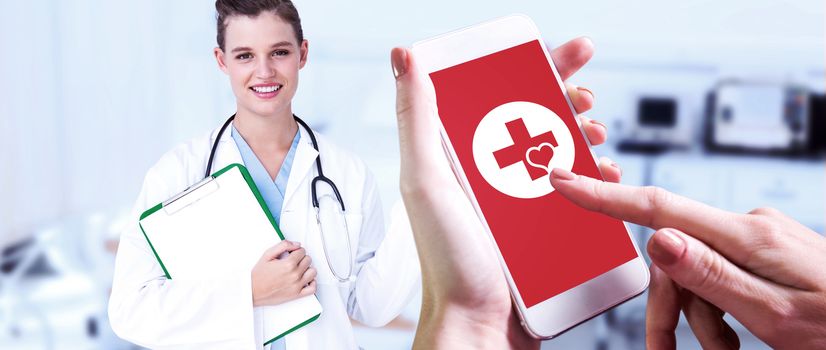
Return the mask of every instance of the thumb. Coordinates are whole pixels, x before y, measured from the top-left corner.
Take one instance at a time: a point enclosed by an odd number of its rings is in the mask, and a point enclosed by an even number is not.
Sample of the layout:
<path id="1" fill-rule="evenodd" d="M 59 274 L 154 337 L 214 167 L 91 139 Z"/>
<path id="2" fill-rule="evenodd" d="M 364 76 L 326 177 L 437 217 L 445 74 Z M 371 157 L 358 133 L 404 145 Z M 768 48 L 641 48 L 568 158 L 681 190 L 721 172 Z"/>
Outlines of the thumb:
<path id="1" fill-rule="evenodd" d="M 772 309 L 783 305 L 780 286 L 759 278 L 735 265 L 704 243 L 678 230 L 666 228 L 655 232 L 648 243 L 648 252 L 653 262 L 677 284 L 718 307 L 724 311 L 730 313 L 748 328 L 764 326 L 766 317 L 771 315 Z"/>
<path id="2" fill-rule="evenodd" d="M 396 101 L 397 118 L 399 134 L 402 184 L 403 187 L 427 178 L 434 179 L 432 171 L 446 172 L 437 175 L 451 174 L 444 152 L 442 148 L 437 118 L 435 92 L 429 79 L 420 72 L 412 52 L 405 48 L 396 47 L 391 52 L 391 60 L 397 88 Z M 435 176 L 436 180 L 445 177 Z"/>
<path id="3" fill-rule="evenodd" d="M 289 252 L 300 248 L 300 244 L 291 241 L 283 240 L 275 245 L 267 249 L 263 254 L 260 260 L 263 261 L 269 261 L 277 259 L 281 255 L 286 252 Z"/>

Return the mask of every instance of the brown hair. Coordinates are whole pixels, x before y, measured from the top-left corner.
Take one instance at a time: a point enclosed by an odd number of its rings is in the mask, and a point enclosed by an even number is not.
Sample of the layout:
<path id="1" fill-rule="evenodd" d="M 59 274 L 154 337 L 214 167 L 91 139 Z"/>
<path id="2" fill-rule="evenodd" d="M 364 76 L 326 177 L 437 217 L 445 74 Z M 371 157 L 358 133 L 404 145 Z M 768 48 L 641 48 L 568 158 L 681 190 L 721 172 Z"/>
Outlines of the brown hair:
<path id="1" fill-rule="evenodd" d="M 255 17 L 265 11 L 272 11 L 282 19 L 291 25 L 295 33 L 299 45 L 303 42 L 304 38 L 299 15 L 291 0 L 216 0 L 215 5 L 216 10 L 217 32 L 217 43 L 222 52 L 224 49 L 225 33 L 228 19 L 233 16 L 240 15 Z"/>

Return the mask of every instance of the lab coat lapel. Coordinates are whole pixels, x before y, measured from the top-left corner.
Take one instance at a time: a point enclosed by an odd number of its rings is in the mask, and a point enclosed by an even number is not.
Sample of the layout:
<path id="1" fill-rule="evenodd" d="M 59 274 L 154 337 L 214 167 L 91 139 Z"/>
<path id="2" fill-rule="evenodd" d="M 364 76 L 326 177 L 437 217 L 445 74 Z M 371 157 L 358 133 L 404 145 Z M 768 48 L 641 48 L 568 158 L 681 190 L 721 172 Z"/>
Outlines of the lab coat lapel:
<path id="1" fill-rule="evenodd" d="M 307 198 L 309 198 L 310 184 L 310 180 L 314 173 L 313 169 L 315 161 L 319 154 L 314 148 L 311 141 L 310 136 L 304 128 L 299 125 L 299 131 L 301 134 L 300 140 L 297 146 L 284 197 L 283 208 L 292 208 L 292 198 L 295 193 L 306 184 Z M 306 208 L 299 208 L 296 210 L 310 210 L 308 202 Z M 296 204 L 302 203 L 298 201 Z"/>

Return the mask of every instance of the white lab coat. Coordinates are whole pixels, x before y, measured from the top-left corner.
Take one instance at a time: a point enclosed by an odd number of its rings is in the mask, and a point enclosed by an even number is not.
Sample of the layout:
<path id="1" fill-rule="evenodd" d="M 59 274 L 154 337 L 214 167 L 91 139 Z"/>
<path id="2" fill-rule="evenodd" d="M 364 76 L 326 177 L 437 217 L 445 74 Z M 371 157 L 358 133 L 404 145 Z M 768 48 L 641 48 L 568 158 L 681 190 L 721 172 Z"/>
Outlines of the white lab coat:
<path id="1" fill-rule="evenodd" d="M 349 317 L 370 326 L 382 326 L 397 316 L 415 293 L 420 274 L 414 243 L 408 230 L 385 233 L 380 201 L 372 175 L 361 160 L 329 143 L 323 136 L 316 133 L 325 175 L 336 183 L 347 207 L 346 220 L 350 230 L 352 250 L 355 258 L 354 282 L 338 283 L 327 266 L 311 201 L 310 181 L 316 175 L 315 160 L 318 154 L 312 146 L 309 134 L 300 126 L 301 135 L 288 181 L 279 225 L 286 239 L 303 243 L 318 272 L 316 294 L 323 308 L 320 319 L 285 336 L 287 349 L 357 349 Z M 167 153 L 148 171 L 132 214 L 133 220 L 121 235 L 116 261 L 113 287 L 109 305 L 110 322 L 116 335 L 139 345 L 155 349 L 262 349 L 261 324 L 252 305 L 250 272 L 217 276 L 208 280 L 166 279 L 138 226 L 137 219 L 143 211 L 167 199 L 202 179 L 210 149 L 218 129 L 208 134 L 180 145 Z M 228 130 L 220 139 L 213 166 L 213 172 L 232 163 L 244 163 Z M 340 257 L 347 254 L 346 235 L 342 232 L 325 233 L 329 250 L 338 273 L 345 274 L 348 266 Z"/>

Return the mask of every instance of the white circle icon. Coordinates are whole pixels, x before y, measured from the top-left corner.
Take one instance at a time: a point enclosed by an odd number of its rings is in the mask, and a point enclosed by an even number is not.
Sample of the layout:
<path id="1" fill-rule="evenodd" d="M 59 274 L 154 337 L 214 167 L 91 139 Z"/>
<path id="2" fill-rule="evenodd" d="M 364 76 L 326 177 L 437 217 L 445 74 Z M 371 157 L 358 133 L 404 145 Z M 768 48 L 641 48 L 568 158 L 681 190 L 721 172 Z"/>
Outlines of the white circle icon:
<path id="1" fill-rule="evenodd" d="M 552 111 L 541 105 L 529 102 L 517 101 L 501 105 L 488 112 L 476 128 L 473 139 L 473 154 L 476 165 L 485 180 L 498 191 L 507 195 L 518 198 L 537 198 L 555 191 L 548 178 L 552 168 L 560 168 L 571 171 L 574 163 L 575 149 L 571 134 L 565 123 Z"/>

